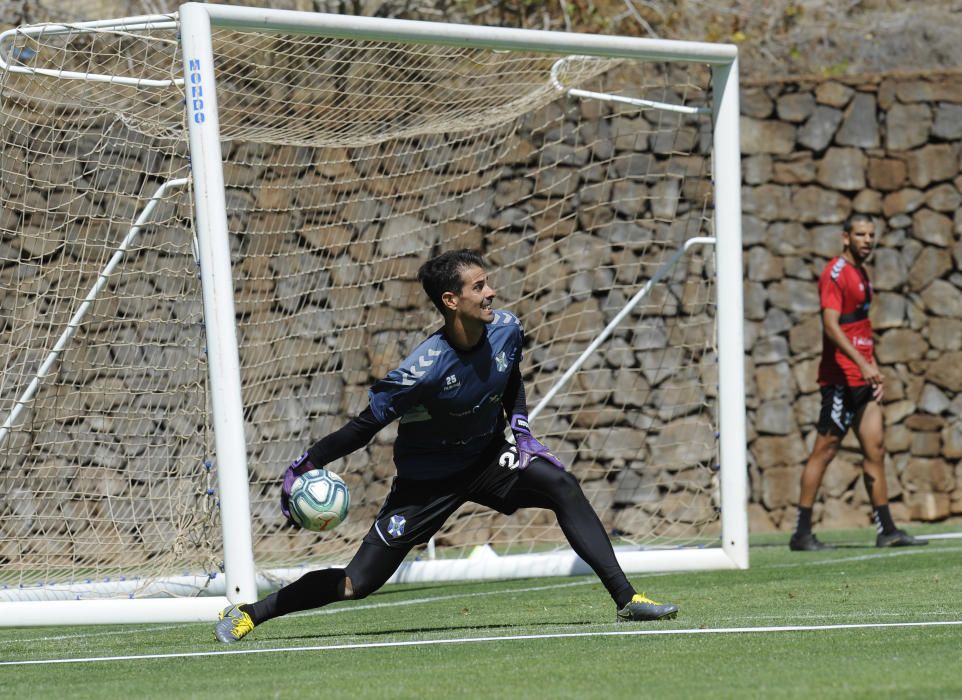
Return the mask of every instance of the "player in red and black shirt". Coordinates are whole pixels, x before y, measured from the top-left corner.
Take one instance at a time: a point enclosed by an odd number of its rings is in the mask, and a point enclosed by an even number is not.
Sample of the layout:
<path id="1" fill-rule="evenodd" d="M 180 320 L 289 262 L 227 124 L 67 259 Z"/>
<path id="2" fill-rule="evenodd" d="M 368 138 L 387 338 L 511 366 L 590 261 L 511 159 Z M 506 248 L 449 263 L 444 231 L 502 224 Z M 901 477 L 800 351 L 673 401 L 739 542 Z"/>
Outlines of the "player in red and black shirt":
<path id="1" fill-rule="evenodd" d="M 874 249 L 875 227 L 872 217 L 855 213 L 846 222 L 842 233 L 843 253 L 828 263 L 818 281 L 823 324 L 823 351 L 818 373 L 822 399 L 815 444 L 802 472 L 797 527 L 790 541 L 790 549 L 798 551 L 814 551 L 829 548 L 812 534 L 812 511 L 819 486 L 827 467 L 835 456 L 848 429 L 854 426 L 863 454 L 864 482 L 873 506 L 873 517 L 878 532 L 876 546 L 903 546 L 927 544 L 927 540 L 916 539 L 896 527 L 889 511 L 884 465 L 884 430 L 881 403 L 883 395 L 883 377 L 874 359 L 874 339 L 869 316 L 872 288 L 863 264 Z"/>

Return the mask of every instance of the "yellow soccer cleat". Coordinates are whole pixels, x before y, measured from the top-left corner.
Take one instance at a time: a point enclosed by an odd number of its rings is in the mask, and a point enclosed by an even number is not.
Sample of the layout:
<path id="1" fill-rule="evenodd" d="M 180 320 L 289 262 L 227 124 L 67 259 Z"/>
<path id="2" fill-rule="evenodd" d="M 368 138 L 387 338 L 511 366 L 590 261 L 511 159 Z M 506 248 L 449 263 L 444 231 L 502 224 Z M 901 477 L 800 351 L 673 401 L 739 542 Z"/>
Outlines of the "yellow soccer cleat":
<path id="1" fill-rule="evenodd" d="M 219 620 L 216 624 L 214 630 L 215 638 L 224 643 L 232 643 L 240 640 L 254 629 L 254 624 L 249 614 L 243 611 L 236 605 L 230 605 L 219 613 Z"/>
<path id="2" fill-rule="evenodd" d="M 678 607 L 673 604 L 662 604 L 647 598 L 644 593 L 636 594 L 623 608 L 617 611 L 617 621 L 621 622 L 644 621 L 650 621 L 664 619 L 672 619 L 676 617 L 678 612 Z"/>

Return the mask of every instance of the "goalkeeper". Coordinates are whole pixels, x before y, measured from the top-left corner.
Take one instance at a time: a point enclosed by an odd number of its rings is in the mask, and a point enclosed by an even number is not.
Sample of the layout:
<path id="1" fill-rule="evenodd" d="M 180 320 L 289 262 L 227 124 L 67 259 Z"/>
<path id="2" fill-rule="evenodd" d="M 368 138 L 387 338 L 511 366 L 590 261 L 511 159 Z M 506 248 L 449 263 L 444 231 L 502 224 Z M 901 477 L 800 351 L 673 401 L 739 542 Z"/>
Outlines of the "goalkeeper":
<path id="1" fill-rule="evenodd" d="M 427 542 L 462 504 L 471 501 L 510 515 L 520 508 L 541 508 L 553 511 L 572 548 L 598 575 L 614 602 L 618 621 L 644 621 L 676 617 L 676 605 L 660 604 L 635 591 L 617 561 L 606 531 L 575 479 L 555 456 L 531 434 L 520 368 L 523 330 L 515 315 L 491 308 L 496 292 L 490 287 L 483 258 L 475 251 L 461 250 L 441 254 L 422 265 L 417 277 L 445 320 L 442 328 L 423 341 L 401 365 L 371 387 L 368 408 L 342 428 L 321 439 L 287 469 L 282 486 L 281 508 L 288 517 L 287 501 L 293 480 L 301 473 L 320 468 L 365 446 L 377 432 L 397 418 L 400 422 L 393 452 L 397 475 L 382 508 L 347 568 L 313 571 L 255 603 L 227 606 L 214 629 L 221 642 L 236 642 L 257 626 L 275 617 L 344 600 L 361 599 L 378 590 L 393 575 L 413 546 Z M 503 438 L 509 425 L 516 444 Z"/>

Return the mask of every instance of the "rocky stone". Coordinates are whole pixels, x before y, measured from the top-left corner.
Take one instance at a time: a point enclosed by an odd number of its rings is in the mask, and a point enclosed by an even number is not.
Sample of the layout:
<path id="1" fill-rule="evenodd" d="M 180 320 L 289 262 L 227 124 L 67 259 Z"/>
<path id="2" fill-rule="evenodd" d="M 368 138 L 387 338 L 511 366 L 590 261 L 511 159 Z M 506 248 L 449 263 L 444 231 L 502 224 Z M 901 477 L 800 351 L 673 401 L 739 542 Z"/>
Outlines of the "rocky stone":
<path id="1" fill-rule="evenodd" d="M 941 459 L 923 459 L 911 459 L 901 476 L 902 485 L 910 492 L 938 492 L 945 493 L 953 490 L 955 483 L 954 474 L 948 463 Z"/>
<path id="2" fill-rule="evenodd" d="M 767 509 L 759 503 L 751 501 L 748 505 L 748 520 L 749 532 L 755 533 L 770 532 L 777 529 L 775 524 L 769 514 Z"/>
<path id="3" fill-rule="evenodd" d="M 755 413 L 754 427 L 759 434 L 780 435 L 790 435 L 797 431 L 798 427 L 796 423 L 795 416 L 791 402 L 784 400 L 776 400 L 761 403 Z"/>
<path id="4" fill-rule="evenodd" d="M 944 426 L 941 433 L 942 449 L 942 455 L 948 459 L 957 459 L 962 458 L 962 420 L 957 418 Z M 957 483 L 959 483 L 959 476 L 957 476 Z"/>
<path id="5" fill-rule="evenodd" d="M 962 349 L 962 319 L 958 318 L 945 318 L 939 317 L 930 319 L 928 325 L 928 339 L 931 346 L 938 350 L 957 350 Z"/>
<path id="6" fill-rule="evenodd" d="M 808 393 L 796 399 L 794 407 L 796 420 L 804 429 L 810 429 L 817 421 L 820 412 L 821 402 L 821 397 L 819 393 Z M 813 371 L 808 373 L 802 379 L 807 384 L 812 383 L 817 390 L 818 386 L 814 381 L 816 373 Z M 803 386 L 800 380 L 800 390 L 807 387 Z"/>
<path id="7" fill-rule="evenodd" d="M 874 297 L 870 309 L 870 319 L 874 330 L 879 331 L 903 326 L 906 318 L 906 300 L 904 295 L 885 292 L 881 292 Z"/>
<path id="8" fill-rule="evenodd" d="M 873 255 L 872 261 L 873 275 L 873 287 L 877 290 L 899 290 L 908 279 L 908 270 L 903 257 L 898 251 L 890 249 L 877 249 Z"/>
<path id="9" fill-rule="evenodd" d="M 774 182 L 781 184 L 800 184 L 812 182 L 816 176 L 816 165 L 810 152 L 801 152 L 787 155 L 772 164 L 772 178 Z"/>
<path id="10" fill-rule="evenodd" d="M 932 414 L 941 414 L 949 408 L 950 404 L 950 400 L 941 389 L 931 384 L 926 383 L 923 388 L 919 401 L 919 410 Z"/>
<path id="11" fill-rule="evenodd" d="M 765 153 L 748 156 L 742 160 L 742 175 L 743 183 L 749 185 L 757 185 L 769 182 L 772 178 L 772 159 L 769 154 Z"/>
<path id="12" fill-rule="evenodd" d="M 795 146 L 795 128 L 790 124 L 773 120 L 760 120 L 747 117 L 742 117 L 740 125 L 740 136 L 742 153 L 748 155 L 763 153 L 772 154 L 784 154 L 791 153 Z"/>
<path id="13" fill-rule="evenodd" d="M 785 276 L 805 281 L 812 281 L 816 279 L 815 272 L 808 261 L 800 257 L 792 256 L 783 258 Z"/>
<path id="14" fill-rule="evenodd" d="M 819 345 L 812 345 L 807 352 L 802 352 L 798 354 L 807 359 L 796 360 L 793 366 L 792 372 L 797 384 L 800 393 L 808 394 L 819 391 L 819 386 L 817 382 L 817 371 L 821 355 L 821 344 L 819 340 Z"/>
<path id="15" fill-rule="evenodd" d="M 930 363 L 924 375 L 925 380 L 931 382 L 944 389 L 957 393 L 962 391 L 962 351 L 948 351 Z"/>
<path id="16" fill-rule="evenodd" d="M 925 203 L 931 209 L 942 213 L 951 214 L 956 212 L 962 205 L 962 196 L 954 185 L 946 183 L 928 189 L 925 194 Z"/>
<path id="17" fill-rule="evenodd" d="M 909 214 L 925 204 L 925 194 L 919 190 L 911 188 L 906 188 L 890 194 L 884 197 L 882 204 L 882 212 L 885 216 L 890 218 L 900 214 Z"/>
<path id="18" fill-rule="evenodd" d="M 924 432 L 917 432 L 912 435 L 910 445 L 910 453 L 916 457 L 934 457 L 940 455 L 941 443 L 940 437 L 938 433 Z"/>
<path id="19" fill-rule="evenodd" d="M 936 432 L 941 430 L 944 426 L 945 422 L 943 418 L 939 416 L 916 412 L 906 418 L 905 422 L 906 426 L 915 431 L 930 432 Z"/>
<path id="20" fill-rule="evenodd" d="M 756 217 L 748 215 L 743 215 L 742 220 L 742 243 L 745 248 L 764 243 L 767 241 L 767 225 L 760 219 Z"/>
<path id="21" fill-rule="evenodd" d="M 818 103 L 838 108 L 843 108 L 848 104 L 855 92 L 851 87 L 838 82 L 829 80 L 818 84 L 815 89 L 815 98 Z"/>
<path id="22" fill-rule="evenodd" d="M 915 236 L 922 241 L 943 247 L 949 246 L 953 241 L 953 221 L 942 214 L 938 213 L 926 208 L 921 208 L 912 216 L 912 229 Z"/>
<path id="23" fill-rule="evenodd" d="M 851 210 L 851 202 L 842 194 L 833 190 L 829 190 L 814 186 L 807 186 L 801 188 L 792 195 L 791 204 L 794 209 L 796 219 L 806 223 L 839 223 L 845 220 Z"/>
<path id="24" fill-rule="evenodd" d="M 904 161 L 900 159 L 888 158 L 875 158 L 869 157 L 867 161 L 866 174 L 869 186 L 879 190 L 887 191 L 896 190 L 905 183 L 908 171 Z"/>
<path id="25" fill-rule="evenodd" d="M 865 528 L 869 521 L 866 514 L 863 510 L 854 508 L 840 499 L 833 499 L 825 502 L 819 527 L 825 529 L 848 529 Z"/>
<path id="26" fill-rule="evenodd" d="M 884 441 L 885 450 L 890 453 L 897 453 L 906 451 L 910 449 L 913 432 L 901 423 L 896 425 L 886 425 Z"/>
<path id="27" fill-rule="evenodd" d="M 748 187 L 742 187 L 742 205 L 744 213 L 753 214 L 760 219 L 769 221 L 789 218 L 789 214 L 792 210 L 793 204 L 790 188 L 776 185 L 763 185 L 754 188 Z"/>
<path id="28" fill-rule="evenodd" d="M 846 492 L 855 487 L 862 474 L 862 469 L 848 459 L 840 456 L 834 459 L 825 473 L 822 484 L 822 489 L 826 495 L 836 498 L 842 497 Z"/>
<path id="29" fill-rule="evenodd" d="M 763 88 L 749 88 L 742 90 L 740 97 L 740 110 L 742 114 L 757 119 L 765 119 L 772 115 L 774 104 L 773 100 L 768 95 Z"/>
<path id="30" fill-rule="evenodd" d="M 789 365 L 786 361 L 767 365 L 762 365 L 755 370 L 755 377 L 757 388 L 757 396 L 762 401 L 789 398 L 795 393 L 796 385 Z"/>
<path id="31" fill-rule="evenodd" d="M 745 317 L 749 320 L 761 320 L 765 318 L 766 312 L 767 293 L 763 284 L 747 281 L 743 285 L 743 304 Z"/>
<path id="32" fill-rule="evenodd" d="M 783 466 L 779 468 L 768 468 L 762 474 L 762 487 L 761 496 L 762 504 L 770 510 L 790 506 L 797 502 L 801 469 L 797 466 Z"/>
<path id="33" fill-rule="evenodd" d="M 813 352 L 821 348 L 823 330 L 820 316 L 816 314 L 808 315 L 803 321 L 793 326 L 789 332 L 789 345 L 791 352 L 795 355 Z"/>
<path id="34" fill-rule="evenodd" d="M 818 105 L 807 121 L 797 131 L 797 142 L 804 147 L 816 151 L 822 151 L 830 144 L 842 119 L 843 113 L 838 109 L 823 105 Z"/>
<path id="35" fill-rule="evenodd" d="M 841 225 L 833 224 L 832 225 L 818 226 L 811 229 L 811 237 L 813 242 L 812 249 L 816 254 L 824 258 L 829 259 L 833 258 L 843 252 L 842 229 Z"/>
<path id="36" fill-rule="evenodd" d="M 650 437 L 648 443 L 650 452 L 657 463 L 671 465 L 691 465 L 713 460 L 717 449 L 714 426 L 707 418 L 699 416 L 678 419 L 667 424 L 655 435 Z"/>
<path id="37" fill-rule="evenodd" d="M 910 182 L 917 188 L 924 188 L 933 182 L 949 180 L 957 175 L 959 171 L 959 157 L 957 148 L 949 144 L 931 144 L 905 154 L 905 158 Z"/>
<path id="38" fill-rule="evenodd" d="M 766 314 L 760 330 L 761 337 L 769 337 L 782 334 L 792 328 L 794 324 L 790 316 L 780 309 L 773 307 Z"/>
<path id="39" fill-rule="evenodd" d="M 802 92 L 785 94 L 779 97 L 776 102 L 776 112 L 778 117 L 783 120 L 796 123 L 805 121 L 811 115 L 815 108 L 815 96 L 810 92 L 806 91 Z"/>
<path id="40" fill-rule="evenodd" d="M 854 97 L 846 110 L 844 119 L 835 137 L 836 143 L 845 146 L 851 146 L 862 149 L 877 148 L 880 143 L 875 96 L 869 93 L 859 92 Z"/>
<path id="41" fill-rule="evenodd" d="M 631 506 L 646 503 L 657 503 L 660 498 L 659 478 L 647 472 L 636 471 L 631 469 L 622 469 L 615 480 L 615 492 L 613 496 L 613 504 L 621 506 Z"/>
<path id="42" fill-rule="evenodd" d="M 865 187 L 865 156 L 861 150 L 853 148 L 829 148 L 822 159 L 818 164 L 817 173 L 817 181 L 822 185 L 833 189 L 849 191 L 860 190 Z"/>
<path id="43" fill-rule="evenodd" d="M 877 361 L 884 364 L 890 364 L 896 362 L 905 362 L 923 356 L 927 349 L 928 345 L 922 335 L 913 330 L 896 328 L 881 334 L 876 346 L 876 353 Z"/>
<path id="44" fill-rule="evenodd" d="M 820 311 L 820 304 L 817 285 L 812 282 L 790 279 L 786 279 L 770 284 L 767 290 L 770 303 L 783 310 L 797 314 L 816 313 Z"/>
<path id="45" fill-rule="evenodd" d="M 962 318 L 962 290 L 945 280 L 936 279 L 922 291 L 921 297 L 927 311 L 934 315 L 956 319 Z"/>
<path id="46" fill-rule="evenodd" d="M 785 338 L 778 335 L 761 338 L 755 343 L 752 352 L 752 356 L 753 360 L 757 366 L 787 361 L 789 359 L 788 344 Z"/>
<path id="47" fill-rule="evenodd" d="M 911 104 L 907 105 L 896 103 L 887 112 L 885 140 L 885 147 L 891 152 L 908 150 L 925 144 L 928 139 L 932 121 L 932 113 L 928 105 L 922 104 Z"/>
<path id="48" fill-rule="evenodd" d="M 853 209 L 857 212 L 871 214 L 877 214 L 881 212 L 881 207 L 882 197 L 880 193 L 874 190 L 868 189 L 864 189 L 856 195 L 852 203 Z"/>
<path id="49" fill-rule="evenodd" d="M 915 413 L 917 406 L 913 401 L 903 399 L 885 404 L 883 411 L 886 425 L 893 425 L 901 422 L 906 418 L 911 416 Z"/>
<path id="50" fill-rule="evenodd" d="M 766 246 L 754 246 L 748 250 L 746 263 L 748 280 L 763 282 L 780 279 L 784 276 L 784 270 L 781 258 L 773 256 Z"/>
<path id="51" fill-rule="evenodd" d="M 932 246 L 926 246 L 913 263 L 908 274 L 908 282 L 910 289 L 917 291 L 930 285 L 933 281 L 938 279 L 953 267 L 952 258 L 948 251 Z M 952 287 L 949 282 L 942 283 Z M 936 295 L 940 294 L 936 290 Z"/>
<path id="52" fill-rule="evenodd" d="M 940 103 L 936 108 L 934 121 L 931 132 L 933 136 L 948 141 L 957 141 L 962 139 L 962 105 L 949 103 Z"/>
<path id="53" fill-rule="evenodd" d="M 768 248 L 775 254 L 781 256 L 797 256 L 806 254 L 812 250 L 810 237 L 806 228 L 798 222 L 776 222 L 769 226 L 765 243 Z"/>
<path id="54" fill-rule="evenodd" d="M 909 509 L 909 516 L 912 520 L 933 522 L 945 519 L 951 514 L 951 499 L 947 494 L 931 493 L 911 493 L 906 496 L 906 504 Z"/>

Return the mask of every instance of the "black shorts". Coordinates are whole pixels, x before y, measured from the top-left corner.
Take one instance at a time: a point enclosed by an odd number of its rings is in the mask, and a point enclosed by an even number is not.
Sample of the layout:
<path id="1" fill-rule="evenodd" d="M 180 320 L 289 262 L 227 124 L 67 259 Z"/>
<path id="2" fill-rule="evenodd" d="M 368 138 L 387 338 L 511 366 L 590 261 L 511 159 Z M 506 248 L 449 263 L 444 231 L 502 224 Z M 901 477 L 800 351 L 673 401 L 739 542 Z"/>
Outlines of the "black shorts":
<path id="1" fill-rule="evenodd" d="M 413 546 L 427 542 L 462 504 L 469 501 L 486 506 L 505 514 L 511 514 L 518 508 L 507 497 L 518 478 L 518 459 L 516 447 L 508 442 L 497 443 L 476 464 L 480 466 L 442 480 L 419 480 L 395 477 L 391 489 L 372 527 L 364 538 L 365 542 L 395 548 L 409 549 Z"/>
<path id="2" fill-rule="evenodd" d="M 860 422 L 862 414 L 866 405 L 873 400 L 874 390 L 871 385 L 852 387 L 845 385 L 829 385 L 821 387 L 822 402 L 817 426 L 817 433 L 824 435 L 832 435 L 843 437 L 852 425 Z"/>

